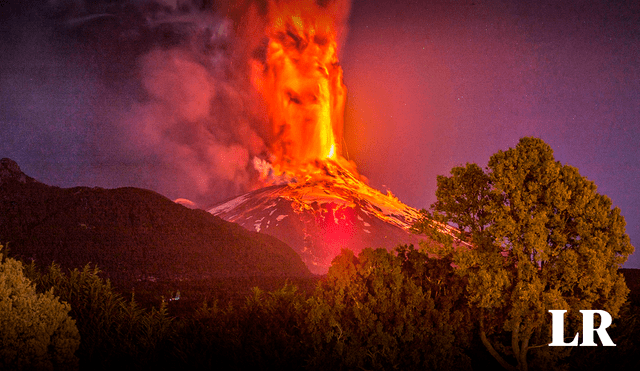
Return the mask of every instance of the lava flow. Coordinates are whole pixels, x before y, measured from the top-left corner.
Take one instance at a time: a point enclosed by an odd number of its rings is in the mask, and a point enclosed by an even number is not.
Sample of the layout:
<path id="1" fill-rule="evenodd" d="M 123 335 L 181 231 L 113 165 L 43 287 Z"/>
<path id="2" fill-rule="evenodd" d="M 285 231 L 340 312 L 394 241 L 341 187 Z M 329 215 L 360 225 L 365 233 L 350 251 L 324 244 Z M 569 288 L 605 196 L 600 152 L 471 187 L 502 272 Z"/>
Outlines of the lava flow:
<path id="1" fill-rule="evenodd" d="M 307 167 L 302 175 L 288 183 L 262 188 L 237 197 L 207 210 L 211 213 L 229 221 L 235 222 L 248 229 L 272 235 L 290 245 L 300 256 L 311 272 L 315 274 L 326 274 L 334 257 L 344 248 L 358 253 L 365 247 L 392 249 L 399 244 L 417 243 L 423 238 L 409 233 L 410 227 L 419 216 L 418 211 L 402 203 L 391 194 L 383 194 L 370 187 L 332 160 L 323 160 Z"/>
<path id="2" fill-rule="evenodd" d="M 378 199 L 380 203 L 399 202 L 372 189 L 366 185 L 366 179 L 358 174 L 355 164 L 346 160 L 342 155 L 342 142 L 346 88 L 343 82 L 343 73 L 338 61 L 338 42 L 341 18 L 348 12 L 348 3 L 339 1 L 274 1 L 268 3 L 266 35 L 269 40 L 264 61 L 257 61 L 253 66 L 253 83 L 267 103 L 274 140 L 270 148 L 272 156 L 268 164 L 256 160 L 256 167 L 262 174 L 262 179 L 267 186 L 273 183 L 300 183 L 320 181 L 345 185 L 350 185 L 350 189 Z"/>

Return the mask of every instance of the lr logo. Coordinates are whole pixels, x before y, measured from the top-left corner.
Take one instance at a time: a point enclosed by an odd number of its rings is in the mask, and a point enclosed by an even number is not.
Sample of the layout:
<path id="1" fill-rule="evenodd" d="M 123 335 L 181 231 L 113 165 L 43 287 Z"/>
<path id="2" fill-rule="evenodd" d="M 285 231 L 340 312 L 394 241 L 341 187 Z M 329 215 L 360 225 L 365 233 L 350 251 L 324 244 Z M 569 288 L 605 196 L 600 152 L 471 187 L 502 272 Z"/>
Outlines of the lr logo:
<path id="1" fill-rule="evenodd" d="M 594 333 L 597 333 L 601 341 L 604 346 L 616 346 L 607 333 L 606 328 L 610 326 L 612 322 L 611 316 L 608 312 L 601 310 L 580 310 L 583 316 L 583 341 L 579 346 L 598 346 L 594 341 Z M 564 343 L 564 314 L 568 310 L 548 310 L 552 315 L 552 342 L 549 346 L 578 346 L 579 333 L 576 334 L 572 342 L 568 343 Z M 601 324 L 597 329 L 594 329 L 594 313 L 600 314 Z"/>

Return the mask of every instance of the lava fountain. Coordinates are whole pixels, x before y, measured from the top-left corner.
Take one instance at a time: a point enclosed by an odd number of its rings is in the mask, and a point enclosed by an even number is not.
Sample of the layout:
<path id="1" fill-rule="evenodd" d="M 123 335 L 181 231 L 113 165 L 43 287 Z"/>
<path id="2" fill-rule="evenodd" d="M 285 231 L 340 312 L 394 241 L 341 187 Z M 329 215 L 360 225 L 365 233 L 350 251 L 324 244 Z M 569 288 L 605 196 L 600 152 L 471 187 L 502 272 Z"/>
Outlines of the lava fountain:
<path id="1" fill-rule="evenodd" d="M 336 2 L 321 6 L 311 1 L 298 1 L 279 2 L 269 2 L 266 32 L 268 43 L 263 61 L 256 61 L 253 65 L 252 81 L 267 103 L 270 117 L 272 139 L 271 143 L 272 165 L 280 171 L 295 172 L 306 164 L 316 160 L 335 159 L 340 158 L 346 93 L 342 70 L 338 62 L 338 28 L 335 14 L 345 12 L 336 10 L 349 5 Z"/>

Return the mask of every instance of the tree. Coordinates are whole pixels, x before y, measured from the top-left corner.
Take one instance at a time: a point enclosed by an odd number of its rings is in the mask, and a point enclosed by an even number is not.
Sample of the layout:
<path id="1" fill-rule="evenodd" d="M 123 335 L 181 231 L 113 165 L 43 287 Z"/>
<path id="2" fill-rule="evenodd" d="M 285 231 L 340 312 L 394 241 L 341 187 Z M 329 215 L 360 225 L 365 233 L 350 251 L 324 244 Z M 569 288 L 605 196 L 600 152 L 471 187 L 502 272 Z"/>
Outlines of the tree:
<path id="1" fill-rule="evenodd" d="M 465 315 L 465 307 L 456 305 L 463 286 L 456 283 L 459 279 L 452 274 L 450 265 L 443 260 L 429 259 L 425 253 L 406 246 L 398 248 L 397 255 L 383 249 L 364 249 L 356 258 L 350 250 L 345 250 L 333 260 L 327 276 L 311 299 L 312 308 L 309 315 L 309 324 L 314 341 L 315 353 L 309 368 L 326 369 L 460 369 L 470 368 L 469 360 L 463 350 L 467 343 L 469 317 Z"/>
<path id="2" fill-rule="evenodd" d="M 64 271 L 54 262 L 42 273 L 33 262 L 24 267 L 24 274 L 31 279 L 38 291 L 54 290 L 60 298 L 71 305 L 70 315 L 74 318 L 82 340 L 77 352 L 80 362 L 80 368 L 95 370 L 125 368 L 140 369 L 160 365 L 167 355 L 163 348 L 171 332 L 172 319 L 168 314 L 166 304 L 162 303 L 158 309 L 154 307 L 149 310 L 139 307 L 133 297 L 128 301 L 111 286 L 110 281 L 101 278 L 97 267 L 91 268 L 88 264 L 81 269 Z"/>
<path id="3" fill-rule="evenodd" d="M 239 369 L 254 369 L 263 368 L 280 370 L 285 369 L 302 369 L 310 352 L 309 337 L 306 322 L 309 311 L 305 296 L 293 285 L 287 282 L 283 287 L 272 292 L 266 292 L 256 287 L 252 289 L 252 294 L 247 297 L 246 303 L 235 311 L 235 321 L 238 325 L 238 332 L 235 340 L 242 351 L 240 355 L 243 359 L 237 359 L 236 363 Z"/>
<path id="4" fill-rule="evenodd" d="M 77 368 L 78 362 L 75 353 L 80 343 L 80 337 L 74 321 L 69 315 L 70 306 L 66 303 L 61 303 L 51 290 L 41 294 L 37 293 L 33 284 L 24 276 L 21 262 L 5 257 L 0 253 L 0 369 L 22 370 L 27 369 L 50 370 L 57 369 L 64 370 Z"/>
<path id="5" fill-rule="evenodd" d="M 421 231 L 437 222 L 453 223 L 459 230 L 458 239 L 473 247 L 457 249 L 455 260 L 459 274 L 468 278 L 467 293 L 469 301 L 478 312 L 480 338 L 487 350 L 506 369 L 527 370 L 529 350 L 538 367 L 551 366 L 571 348 L 548 348 L 551 337 L 549 309 L 568 309 L 567 332 L 574 335 L 580 322 L 580 309 L 604 309 L 616 318 L 629 293 L 623 277 L 617 270 L 634 250 L 625 231 L 625 220 L 608 197 L 597 193 L 595 184 L 579 174 L 576 168 L 555 162 L 552 149 L 540 139 L 528 137 L 521 139 L 516 147 L 493 154 L 484 172 L 475 163 L 452 169 L 450 177 L 438 176 L 437 201 L 416 228 Z"/>

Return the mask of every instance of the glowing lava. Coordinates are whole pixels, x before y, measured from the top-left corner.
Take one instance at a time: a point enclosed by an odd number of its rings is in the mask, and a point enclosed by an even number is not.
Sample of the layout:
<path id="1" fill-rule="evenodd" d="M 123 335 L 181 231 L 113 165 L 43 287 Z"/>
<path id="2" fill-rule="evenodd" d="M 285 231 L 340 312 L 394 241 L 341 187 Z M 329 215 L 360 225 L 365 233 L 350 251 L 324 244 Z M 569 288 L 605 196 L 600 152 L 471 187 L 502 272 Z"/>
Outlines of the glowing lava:
<path id="1" fill-rule="evenodd" d="M 296 181 L 264 188 L 242 195 L 209 209 L 210 213 L 254 231 L 269 234 L 289 244 L 299 255 L 313 274 L 326 274 L 334 257 L 344 248 L 359 253 L 364 247 L 382 247 L 390 249 L 402 243 L 417 243 L 421 239 L 407 231 L 419 217 L 418 211 L 402 203 L 395 197 L 377 192 L 332 160 L 324 160 L 300 170 Z"/>
<path id="2" fill-rule="evenodd" d="M 311 1 L 301 1 L 277 2 L 269 2 L 268 15 L 269 26 L 267 30 L 268 44 L 264 63 L 256 62 L 253 69 L 253 83 L 263 96 L 268 105 L 274 140 L 270 150 L 273 156 L 272 165 L 280 171 L 296 172 L 298 168 L 318 159 L 337 158 L 340 154 L 340 142 L 343 132 L 344 109 L 346 97 L 346 88 L 343 82 L 342 70 L 338 62 L 338 50 L 336 25 L 331 9 L 332 3 L 322 7 Z"/>

